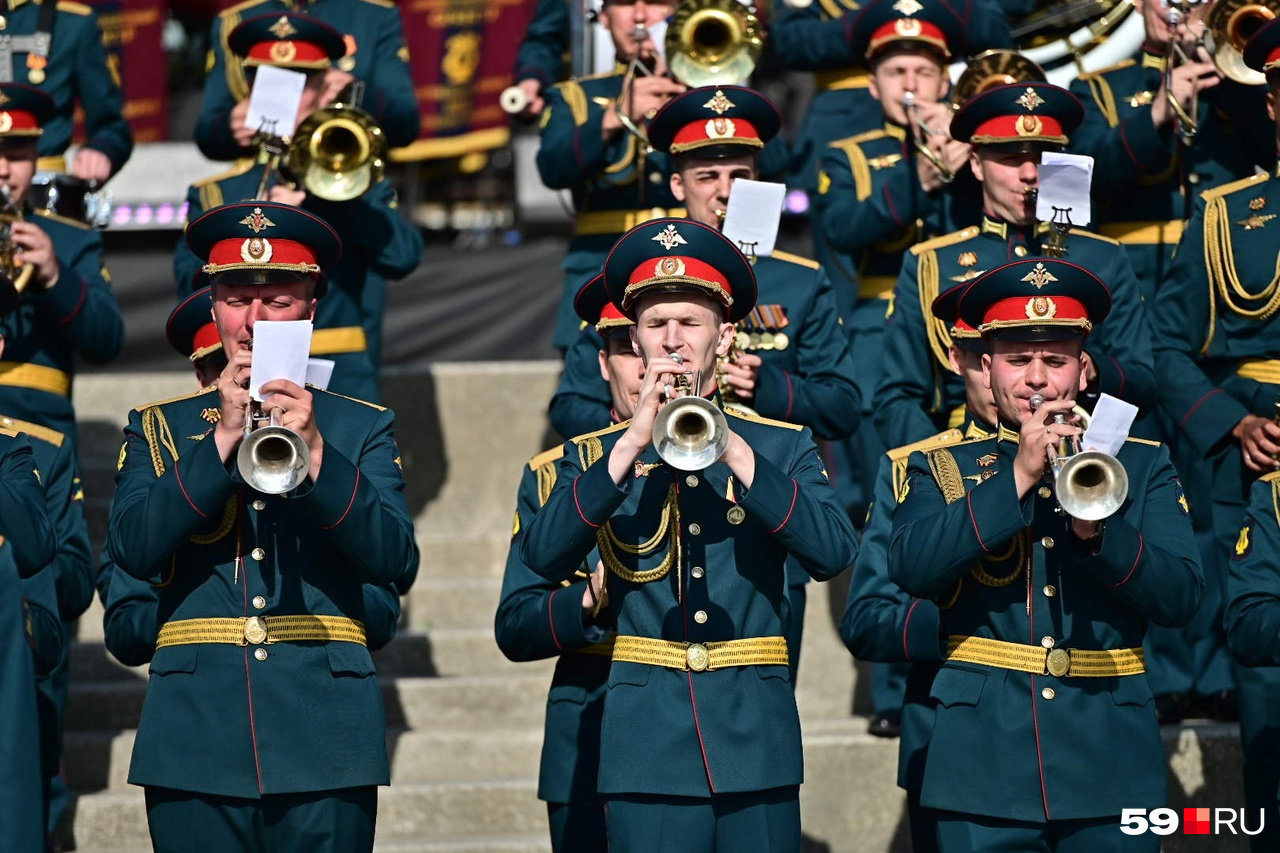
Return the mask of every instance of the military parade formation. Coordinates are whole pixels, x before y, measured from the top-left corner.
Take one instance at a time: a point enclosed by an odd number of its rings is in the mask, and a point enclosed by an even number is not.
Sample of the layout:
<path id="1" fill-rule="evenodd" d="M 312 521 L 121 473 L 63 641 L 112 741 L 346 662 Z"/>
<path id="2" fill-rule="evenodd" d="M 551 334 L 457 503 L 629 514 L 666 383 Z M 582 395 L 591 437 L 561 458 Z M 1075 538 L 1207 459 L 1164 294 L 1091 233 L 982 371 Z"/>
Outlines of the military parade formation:
<path id="1" fill-rule="evenodd" d="M 796 695 L 809 584 L 849 575 L 838 631 L 853 659 L 870 665 L 871 737 L 896 739 L 912 849 L 920 851 L 1158 851 L 1160 836 L 1122 832 L 1120 815 L 1169 805 L 1168 765 L 1160 727 L 1203 718 L 1240 726 L 1243 793 L 1255 852 L 1280 845 L 1280 254 L 1280 5 L 1131 0 L 1144 37 L 1136 53 L 1057 85 L 1015 46 L 1020 5 L 992 0 L 817 0 L 760 11 L 734 0 L 606 0 L 588 17 L 581 2 L 538 0 L 502 103 L 538 135 L 536 172 L 573 205 L 573 229 L 561 269 L 522 272 L 560 301 L 550 338 L 565 360 L 547 417 L 558 438 L 522 468 L 493 633 L 510 661 L 551 660 L 537 791 L 553 851 L 800 851 L 804 744 Z M 105 646 L 122 664 L 149 668 L 127 781 L 144 789 L 148 836 L 156 851 L 373 851 L 380 787 L 391 784 L 385 705 L 372 653 L 394 639 L 421 557 L 396 438 L 417 430 L 380 403 L 386 290 L 421 265 L 425 246 L 382 168 L 387 149 L 414 141 L 419 113 L 398 8 L 387 0 L 247 0 L 216 15 L 195 143 L 226 170 L 190 185 L 165 338 L 196 374 L 190 393 L 164 401 L 122 400 L 114 496 L 97 560 L 86 523 L 73 388 L 78 363 L 109 364 L 126 334 L 97 228 L 41 191 L 102 186 L 127 162 L 134 146 L 94 9 L 71 1 L 3 0 L 0 22 L 0 583 L 11 607 L 0 636 L 7 777 L 0 785 L 0 850 L 53 851 L 68 805 L 61 741 L 75 623 L 99 595 Z M 254 124 L 256 83 L 296 79 L 296 138 Z M 781 184 L 804 191 L 813 259 L 780 248 Z M 764 94 L 780 73 L 812 75 L 813 96 L 804 115 Z M 579 54 L 595 35 L 612 50 L 594 74 Z M 79 105 L 82 143 L 67 157 Z"/>

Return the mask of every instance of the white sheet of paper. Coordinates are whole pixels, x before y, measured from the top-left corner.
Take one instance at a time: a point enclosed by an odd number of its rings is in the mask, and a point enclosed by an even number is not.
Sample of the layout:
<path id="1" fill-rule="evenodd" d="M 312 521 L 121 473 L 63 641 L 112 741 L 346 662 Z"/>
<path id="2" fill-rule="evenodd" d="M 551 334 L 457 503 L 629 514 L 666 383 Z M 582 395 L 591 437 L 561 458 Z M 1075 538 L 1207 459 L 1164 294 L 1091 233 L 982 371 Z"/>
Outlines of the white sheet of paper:
<path id="1" fill-rule="evenodd" d="M 1082 437 L 1081 448 L 1085 450 L 1097 450 L 1112 456 L 1117 454 L 1127 438 L 1131 427 L 1138 413 L 1138 407 L 1103 392 L 1095 406 L 1091 419 L 1089 428 Z"/>
<path id="2" fill-rule="evenodd" d="M 655 52 L 661 59 L 660 65 L 666 65 L 665 45 L 668 26 L 666 19 L 662 19 L 649 27 L 650 38 L 654 45 Z"/>
<path id="3" fill-rule="evenodd" d="M 774 249 L 786 192 L 785 184 L 738 179 L 733 182 L 722 233 L 737 245 L 745 254 L 763 257 L 771 255 Z"/>
<path id="4" fill-rule="evenodd" d="M 1042 157 L 1039 173 L 1039 188 L 1036 211 L 1036 219 L 1045 222 L 1054 221 L 1055 209 L 1068 209 L 1071 225 L 1078 227 L 1086 226 L 1091 220 L 1091 202 L 1090 191 L 1094 161 L 1092 157 L 1056 152 L 1045 152 Z"/>
<path id="5" fill-rule="evenodd" d="M 327 390 L 335 365 L 335 360 L 320 358 L 310 358 L 307 363 L 306 370 L 306 384 L 313 386 L 322 390 Z"/>
<path id="6" fill-rule="evenodd" d="M 245 125 L 256 130 L 262 129 L 275 136 L 283 138 L 290 138 L 294 131 L 301 98 L 307 75 L 296 71 L 266 65 L 257 67 Z"/>
<path id="7" fill-rule="evenodd" d="M 262 384 L 278 379 L 287 379 L 302 386 L 306 381 L 312 330 L 312 323 L 307 320 L 292 321 L 259 321 L 254 324 L 253 353 L 249 390 L 252 400 L 262 400 L 260 389 Z"/>

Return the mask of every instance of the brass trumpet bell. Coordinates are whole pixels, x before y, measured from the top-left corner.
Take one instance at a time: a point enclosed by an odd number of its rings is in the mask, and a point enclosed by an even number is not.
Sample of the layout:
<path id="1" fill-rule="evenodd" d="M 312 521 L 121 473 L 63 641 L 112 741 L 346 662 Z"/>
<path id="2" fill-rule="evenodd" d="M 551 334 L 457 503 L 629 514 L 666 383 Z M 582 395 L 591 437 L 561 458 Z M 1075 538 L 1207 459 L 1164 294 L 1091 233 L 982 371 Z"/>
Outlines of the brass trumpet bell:
<path id="1" fill-rule="evenodd" d="M 684 396 L 670 401 L 656 415 L 653 430 L 653 443 L 661 459 L 674 469 L 686 471 L 700 471 L 710 466 L 724 453 L 728 443 L 728 427 L 725 415 L 715 404 L 699 396 Z"/>
<path id="2" fill-rule="evenodd" d="M 688 0 L 679 6 L 667 31 L 665 47 L 669 67 L 675 78 L 691 87 L 718 85 L 740 85 L 747 81 L 760 57 L 763 46 L 760 21 L 753 7 L 744 5 L 734 0 Z"/>
<path id="3" fill-rule="evenodd" d="M 1204 40 L 1206 49 L 1210 54 L 1215 65 L 1222 74 L 1232 80 L 1245 85 L 1262 85 L 1265 81 L 1265 75 L 1248 67 L 1243 60 L 1243 48 L 1261 26 L 1274 19 L 1280 7 L 1280 0 L 1264 0 L 1258 3 L 1247 0 L 1215 0 L 1206 15 Z"/>
<path id="4" fill-rule="evenodd" d="M 1044 70 L 1036 63 L 1016 51 L 993 49 L 977 54 L 965 69 L 951 91 L 951 105 L 957 110 L 974 97 L 996 86 L 1026 82 L 1048 82 Z"/>
<path id="5" fill-rule="evenodd" d="M 305 187 L 306 191 L 323 199 L 341 201 L 357 198 L 384 176 L 388 145 L 381 129 L 370 115 L 358 107 L 339 103 L 313 113 L 300 124 L 284 156 L 284 169 Z"/>
<path id="6" fill-rule="evenodd" d="M 267 420 L 260 414 L 254 414 L 252 404 L 246 419 L 246 434 L 237 452 L 237 468 L 245 483 L 257 491 L 266 494 L 284 494 L 298 487 L 305 479 L 310 469 L 310 454 L 306 443 L 298 433 L 280 425 L 278 410 L 273 410 L 267 424 L 254 428 L 255 420 Z"/>
<path id="7" fill-rule="evenodd" d="M 1085 521 L 1100 521 L 1113 515 L 1123 504 L 1127 497 L 1129 484 L 1126 470 L 1116 458 L 1098 451 L 1082 451 L 1067 457 L 1056 470 L 1055 492 L 1058 503 L 1069 516 Z"/>

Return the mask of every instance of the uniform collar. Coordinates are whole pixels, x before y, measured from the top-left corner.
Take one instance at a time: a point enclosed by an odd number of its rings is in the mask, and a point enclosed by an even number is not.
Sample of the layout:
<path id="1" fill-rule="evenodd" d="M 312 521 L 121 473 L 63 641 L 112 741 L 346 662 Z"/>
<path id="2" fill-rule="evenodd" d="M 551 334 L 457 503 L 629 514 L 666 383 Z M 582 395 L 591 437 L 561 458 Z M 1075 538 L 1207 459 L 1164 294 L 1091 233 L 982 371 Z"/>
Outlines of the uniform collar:
<path id="1" fill-rule="evenodd" d="M 1144 45 L 1141 55 L 1141 67 L 1144 69 L 1152 69 L 1160 71 L 1162 73 L 1166 70 L 1168 59 L 1167 53 L 1161 51 L 1153 45 Z"/>
<path id="2" fill-rule="evenodd" d="M 999 442 L 1009 442 L 1016 445 L 1020 443 L 1020 432 L 1016 430 L 1012 429 L 1002 423 L 998 425 L 996 436 Z"/>
<path id="3" fill-rule="evenodd" d="M 6 5 L 10 11 L 15 10 L 22 6 L 27 4 L 31 0 L 8 0 Z"/>
<path id="4" fill-rule="evenodd" d="M 1010 233 L 1033 233 L 1038 236 L 1048 233 L 1051 227 L 1048 223 L 1036 222 L 1031 226 L 1018 226 L 999 220 L 991 218 L 984 214 L 982 220 L 980 233 L 993 235 L 1008 240 Z"/>
<path id="5" fill-rule="evenodd" d="M 978 420 L 971 411 L 966 410 L 966 415 L 965 419 L 961 424 L 964 440 L 985 439 L 990 439 L 993 435 L 990 425 L 984 423 Z"/>
<path id="6" fill-rule="evenodd" d="M 883 125 L 883 129 L 886 135 L 891 137 L 901 142 L 905 141 L 907 137 L 907 131 L 905 127 L 886 119 Z"/>

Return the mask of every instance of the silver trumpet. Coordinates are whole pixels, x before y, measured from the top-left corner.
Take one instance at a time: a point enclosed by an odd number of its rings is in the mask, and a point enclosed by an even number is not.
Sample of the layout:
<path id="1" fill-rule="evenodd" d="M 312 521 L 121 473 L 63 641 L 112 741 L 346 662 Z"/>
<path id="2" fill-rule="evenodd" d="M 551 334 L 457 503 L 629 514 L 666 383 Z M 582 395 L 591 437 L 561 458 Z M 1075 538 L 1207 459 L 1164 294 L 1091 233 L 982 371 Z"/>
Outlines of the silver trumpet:
<path id="1" fill-rule="evenodd" d="M 1126 500 L 1128 491 L 1128 477 L 1124 466 L 1114 457 L 1098 451 L 1080 449 L 1078 436 L 1064 436 L 1059 439 L 1058 446 L 1049 450 L 1048 463 L 1054 475 L 1056 496 L 1059 506 L 1068 516 L 1085 521 L 1100 521 L 1113 515 Z M 1035 394 L 1028 400 L 1033 413 L 1044 401 L 1043 395 Z M 1087 428 L 1088 414 L 1078 406 L 1073 410 L 1081 419 L 1081 423 Z M 1066 414 L 1059 412 L 1054 415 L 1054 423 L 1066 423 Z"/>
<path id="2" fill-rule="evenodd" d="M 914 92 L 903 92 L 902 103 L 907 113 L 909 123 L 912 129 L 912 141 L 917 152 L 928 160 L 939 171 L 942 182 L 949 183 L 955 178 L 955 174 L 948 168 L 942 160 L 919 136 L 917 132 L 929 135 L 944 135 L 944 131 L 934 128 L 927 123 L 920 114 L 920 107 L 916 102 Z"/>
<path id="3" fill-rule="evenodd" d="M 666 385 L 666 394 L 668 401 L 657 414 L 653 429 L 653 443 L 660 458 L 674 469 L 688 471 L 701 471 L 720 459 L 728 445 L 728 425 L 724 414 L 716 405 L 700 396 L 698 391 L 701 387 L 701 370 L 691 379 L 691 373 L 682 374 L 674 387 Z M 677 352 L 669 357 L 679 365 L 685 361 Z"/>
<path id="4" fill-rule="evenodd" d="M 271 408 L 269 414 L 263 412 L 263 403 L 251 401 L 246 405 L 245 436 L 237 452 L 237 467 L 246 484 L 257 491 L 267 494 L 281 494 L 291 491 L 302 483 L 310 469 L 310 455 L 308 445 L 298 433 L 280 425 L 280 408 Z"/>

